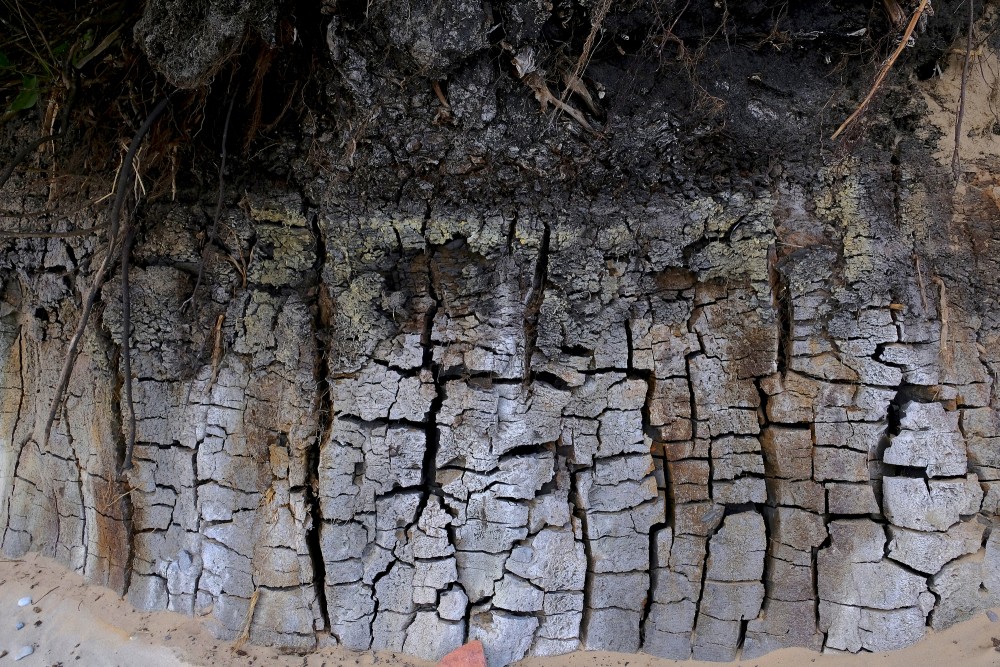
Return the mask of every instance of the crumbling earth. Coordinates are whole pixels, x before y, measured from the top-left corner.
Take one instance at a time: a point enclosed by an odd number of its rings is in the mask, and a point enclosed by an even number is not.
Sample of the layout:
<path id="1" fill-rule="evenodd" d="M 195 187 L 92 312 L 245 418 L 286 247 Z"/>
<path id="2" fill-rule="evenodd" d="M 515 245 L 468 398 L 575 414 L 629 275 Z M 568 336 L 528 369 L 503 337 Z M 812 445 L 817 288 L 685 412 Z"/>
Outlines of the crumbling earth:
<path id="1" fill-rule="evenodd" d="M 540 114 L 532 91 L 506 63 L 531 49 L 557 91 L 558 45 L 582 42 L 594 3 L 579 3 L 565 22 L 533 0 L 486 3 L 462 1 L 443 17 L 439 4 L 342 6 L 323 21 L 326 71 L 313 80 L 307 114 L 246 163 L 227 189 L 219 242 L 210 247 L 200 302 L 190 303 L 214 194 L 190 183 L 177 200 L 149 203 L 132 259 L 132 366 L 138 426 L 134 469 L 118 480 L 122 450 L 121 304 L 108 288 L 50 440 L 41 435 L 63 354 L 100 245 L 92 238 L 6 241 L 0 265 L 0 409 L 3 552 L 12 558 L 36 550 L 125 595 L 139 608 L 202 615 L 221 637 L 307 649 L 329 640 L 353 649 L 391 649 L 434 661 L 469 640 L 481 640 L 491 666 L 583 648 L 731 662 L 791 646 L 858 652 L 898 649 L 1000 602 L 1000 533 L 991 532 L 1000 499 L 1000 343 L 996 152 L 976 154 L 957 189 L 936 153 L 938 136 L 912 73 L 927 63 L 956 63 L 948 52 L 964 13 L 944 2 L 848 152 L 822 140 L 867 91 L 864 64 L 847 49 L 870 17 L 856 5 L 789 12 L 781 25 L 765 2 L 722 15 L 699 2 L 702 22 L 720 21 L 725 33 L 698 44 L 698 64 L 649 56 L 656 43 L 696 45 L 693 13 L 662 35 L 639 9 L 610 12 L 585 80 L 604 100 L 592 134 L 571 117 Z M 219 24 L 216 1 L 188 36 L 160 33 L 173 2 L 155 2 L 135 30 L 150 59 L 174 85 L 200 85 L 245 30 L 265 35 L 281 9 L 251 2 Z M 4 225 L 42 209 L 46 195 L 28 173 L 9 183 Z M 49 218 L 54 225 L 87 226 L 68 203 Z M 169 41 L 195 55 L 179 61 Z"/>

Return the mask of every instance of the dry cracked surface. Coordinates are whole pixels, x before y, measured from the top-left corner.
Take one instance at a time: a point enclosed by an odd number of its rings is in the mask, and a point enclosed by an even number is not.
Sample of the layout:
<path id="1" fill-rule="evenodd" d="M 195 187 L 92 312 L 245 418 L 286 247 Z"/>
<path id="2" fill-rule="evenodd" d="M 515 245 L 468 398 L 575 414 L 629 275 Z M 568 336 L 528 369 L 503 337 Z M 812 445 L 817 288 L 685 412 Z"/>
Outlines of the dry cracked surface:
<path id="1" fill-rule="evenodd" d="M 749 659 L 786 647 L 853 652 L 897 650 L 1000 603 L 1000 533 L 992 530 L 1000 503 L 1000 234 L 996 151 L 970 164 L 961 188 L 930 154 L 938 139 L 920 95 L 897 79 L 871 124 L 868 147 L 830 159 L 816 142 L 822 110 L 846 108 L 837 80 L 864 76 L 832 62 L 864 25 L 865 13 L 831 14 L 829 44 L 811 32 L 784 51 L 738 48 L 717 40 L 704 84 L 729 102 L 727 133 L 695 124 L 677 65 L 597 57 L 587 72 L 605 86 L 610 111 L 600 137 L 583 136 L 577 123 L 541 116 L 523 81 L 498 69 L 483 3 L 462 1 L 450 15 L 437 3 L 369 3 L 368 11 L 323 18 L 323 69 L 299 125 L 250 157 L 225 190 L 217 238 L 211 239 L 216 183 L 183 173 L 180 200 L 145 202 L 131 272 L 132 370 L 138 432 L 133 468 L 124 475 L 122 313 L 116 286 L 107 284 L 50 439 L 42 434 L 67 346 L 102 249 L 97 237 L 2 240 L 0 269 L 0 551 L 11 559 L 37 551 L 147 611 L 168 610 L 203 618 L 217 637 L 308 651 L 333 643 L 357 651 L 386 650 L 433 661 L 470 639 L 482 640 L 491 667 L 583 649 L 713 661 Z M 258 17 L 249 4 L 168 2 L 151 3 L 136 36 L 168 81 L 195 86 Z M 91 227 L 88 208 L 48 200 L 48 184 L 18 173 L 6 188 L 0 222 L 9 230 L 44 214 L 53 232 Z M 495 2 L 503 32 L 524 57 L 541 44 L 544 2 Z M 229 8 L 233 22 L 186 20 L 205 8 Z M 204 281 L 192 299 L 203 248 L 207 247 Z"/>
<path id="2" fill-rule="evenodd" d="M 223 217 L 228 252 L 214 249 L 200 302 L 186 305 L 197 260 L 196 208 L 175 207 L 137 248 L 132 290 L 138 435 L 134 467 L 121 482 L 114 476 L 121 440 L 120 311 L 112 297 L 87 345 L 51 440 L 39 438 L 75 308 L 57 275 L 87 251 L 59 241 L 21 242 L 22 278 L 5 273 L 5 311 L 0 323 L 3 553 L 14 558 L 35 550 L 124 595 L 139 608 L 204 616 L 218 637 L 307 649 L 331 642 L 357 650 L 394 650 L 433 661 L 471 638 L 483 641 L 491 666 L 582 649 L 719 661 L 755 657 L 785 646 L 872 652 L 900 648 L 995 605 L 1000 594 L 1000 533 L 990 531 L 1000 498 L 1000 440 L 993 378 L 1000 362 L 996 327 L 957 276 L 931 275 L 902 236 L 883 244 L 895 221 L 880 222 L 860 183 L 839 184 L 845 195 L 774 215 L 779 203 L 766 198 L 698 201 L 597 226 L 524 211 L 480 217 L 349 215 L 331 205 L 309 206 L 298 194 L 249 194 Z M 831 241 L 801 241 L 823 219 Z M 994 256 L 964 276 L 996 269 Z"/>

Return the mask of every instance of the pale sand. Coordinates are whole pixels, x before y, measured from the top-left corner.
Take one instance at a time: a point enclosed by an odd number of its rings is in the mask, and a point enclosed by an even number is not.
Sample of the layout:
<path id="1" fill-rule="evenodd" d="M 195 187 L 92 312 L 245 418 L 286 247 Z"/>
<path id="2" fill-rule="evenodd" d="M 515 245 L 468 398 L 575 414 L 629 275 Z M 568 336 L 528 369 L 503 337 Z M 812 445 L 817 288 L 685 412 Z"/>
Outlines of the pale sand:
<path id="1" fill-rule="evenodd" d="M 391 665 L 422 667 L 432 663 L 389 652 L 357 653 L 334 647 L 302 655 L 247 644 L 237 653 L 231 643 L 216 641 L 199 620 L 167 612 L 139 612 L 106 588 L 86 584 L 80 576 L 68 572 L 55 561 L 32 554 L 19 561 L 0 561 L 0 652 L 7 651 L 0 664 L 11 664 L 14 655 L 23 645 L 33 645 L 36 652 L 16 664 L 23 666 L 175 667 L 193 665 L 248 665 L 324 667 Z M 731 663 L 743 667 L 918 667 L 922 666 L 975 667 L 1000 664 L 1000 654 L 993 649 L 991 637 L 1000 637 L 1000 623 L 991 623 L 984 612 L 972 620 L 939 633 L 931 633 L 922 643 L 901 651 L 884 654 L 843 655 L 820 654 L 798 649 L 779 650 L 762 658 Z M 661 660 L 649 656 L 590 652 L 580 652 L 553 658 L 524 660 L 520 667 L 658 667 L 680 665 L 687 667 L 719 667 L 719 663 Z M 33 597 L 33 604 L 19 609 L 16 602 L 25 595 Z M 26 624 L 23 630 L 14 630 L 18 620 Z"/>

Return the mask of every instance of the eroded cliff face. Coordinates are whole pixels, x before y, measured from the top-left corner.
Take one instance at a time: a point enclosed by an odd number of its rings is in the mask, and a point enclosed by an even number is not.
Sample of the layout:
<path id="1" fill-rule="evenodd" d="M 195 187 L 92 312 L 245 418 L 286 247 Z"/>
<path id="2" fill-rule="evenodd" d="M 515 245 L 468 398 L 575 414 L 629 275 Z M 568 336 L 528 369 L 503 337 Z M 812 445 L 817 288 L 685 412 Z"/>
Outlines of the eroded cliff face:
<path id="1" fill-rule="evenodd" d="M 996 155 L 980 155 L 956 191 L 928 130 L 896 129 L 890 149 L 868 148 L 834 161 L 782 158 L 761 184 L 732 166 L 722 191 L 691 184 L 698 171 L 623 154 L 577 164 L 582 184 L 559 186 L 566 164 L 554 146 L 580 156 L 580 127 L 562 120 L 555 140 L 533 144 L 549 121 L 526 106 L 501 111 L 501 120 L 529 123 L 521 144 L 476 144 L 515 131 L 490 125 L 456 84 L 449 90 L 460 127 L 439 128 L 431 89 L 386 91 L 400 85 L 374 77 L 381 118 L 362 145 L 349 130 L 340 146 L 318 125 L 274 148 L 269 175 L 230 187 L 200 291 L 191 299 L 212 208 L 194 196 L 148 206 L 132 260 L 132 369 L 138 426 L 133 469 L 118 477 L 123 452 L 120 300 L 109 283 L 50 440 L 41 436 L 59 369 L 100 244 L 96 237 L 6 241 L 0 276 L 0 469 L 2 550 L 9 558 L 40 550 L 145 608 L 203 615 L 221 636 L 308 649 L 329 638 L 354 649 L 391 648 L 434 660 L 469 639 L 482 639 L 491 666 L 584 648 L 725 661 L 787 646 L 878 651 L 897 648 L 1000 602 L 1000 533 L 991 531 L 1000 501 L 1000 339 Z M 684 143 L 670 114 L 654 104 L 609 118 L 611 147 L 641 144 L 660 157 Z M 26 176 L 3 218 L 15 226 L 45 202 Z M 781 109 L 783 90 L 744 100 L 746 113 Z M 88 227 L 87 214 L 62 211 L 52 220 L 66 227 Z M 775 110 L 760 121 L 773 130 L 800 122 Z M 454 76 L 478 82 L 483 65 L 478 61 Z M 623 168 L 631 189 L 601 182 Z M 652 188 L 645 175 L 677 186 Z M 279 179 L 273 161 L 292 163 Z"/>

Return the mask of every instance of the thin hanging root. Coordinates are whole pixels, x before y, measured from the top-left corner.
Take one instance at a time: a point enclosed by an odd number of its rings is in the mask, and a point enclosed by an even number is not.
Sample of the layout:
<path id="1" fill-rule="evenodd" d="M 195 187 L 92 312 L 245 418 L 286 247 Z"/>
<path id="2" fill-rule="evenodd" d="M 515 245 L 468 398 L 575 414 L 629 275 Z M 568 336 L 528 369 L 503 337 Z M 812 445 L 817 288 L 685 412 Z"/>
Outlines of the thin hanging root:
<path id="1" fill-rule="evenodd" d="M 124 168 L 119 174 L 114 202 L 110 214 L 107 254 L 85 299 L 81 317 L 67 352 L 46 422 L 42 442 L 47 444 L 65 392 L 68 386 L 79 350 L 79 345 L 85 331 L 98 294 L 105 281 L 116 258 L 115 248 L 118 244 L 120 216 L 126 193 L 131 183 L 133 160 L 139 145 L 155 121 L 166 107 L 170 97 L 165 97 L 153 110 L 133 137 L 131 145 L 125 159 Z M 131 377 L 124 377 L 130 392 Z M 127 346 L 129 342 L 122 341 Z"/>
<path id="2" fill-rule="evenodd" d="M 257 603 L 259 598 L 259 589 L 255 589 L 250 599 L 248 608 L 244 622 L 243 629 L 232 645 L 232 651 L 238 651 L 249 640 L 251 627 L 255 609 Z"/>
<path id="3" fill-rule="evenodd" d="M 0 174 L 0 189 L 10 177 L 17 165 L 25 159 L 28 155 L 47 142 L 57 140 L 61 135 L 59 134 L 54 134 L 41 137 L 29 143 L 17 153 Z"/>
<path id="4" fill-rule="evenodd" d="M 123 389 L 128 412 L 126 453 L 121 472 L 129 470 L 133 467 L 132 457 L 136 433 L 135 411 L 132 392 L 130 343 L 131 333 L 131 305 L 129 275 L 129 263 L 131 248 L 134 239 L 135 229 L 134 225 L 129 224 L 123 232 L 125 236 L 125 240 L 121 255 L 121 287 L 123 331 L 122 336 L 122 372 L 125 380 Z"/>
<path id="5" fill-rule="evenodd" d="M 202 250 L 196 282 L 191 295 L 182 305 L 183 309 L 189 304 L 196 307 L 196 296 L 204 275 L 204 271 L 210 247 L 217 237 L 219 221 L 221 217 L 224 200 L 225 183 L 224 178 L 227 156 L 227 140 L 231 115 L 235 99 L 235 95 L 230 100 L 224 124 L 221 144 L 219 174 L 218 180 L 219 184 L 215 211 L 210 235 Z"/>
<path id="6" fill-rule="evenodd" d="M 906 46 L 921 16 L 928 5 L 929 0 L 922 0 L 913 14 L 904 32 L 896 49 L 883 66 L 875 80 L 874 84 L 867 95 L 858 107 L 838 128 L 831 137 L 833 141 L 863 113 L 880 87 L 888 73 Z"/>
<path id="7" fill-rule="evenodd" d="M 575 90 L 571 82 L 579 82 L 581 87 L 586 91 L 586 87 L 582 83 L 581 78 L 590 61 L 591 53 L 608 12 L 612 4 L 612 0 L 601 0 L 600 4 L 592 9 L 591 28 L 580 55 L 571 74 L 567 78 L 567 88 L 560 101 L 565 101 L 571 91 L 580 94 L 578 90 Z M 592 111 L 596 111 L 588 91 L 583 94 Z"/>

